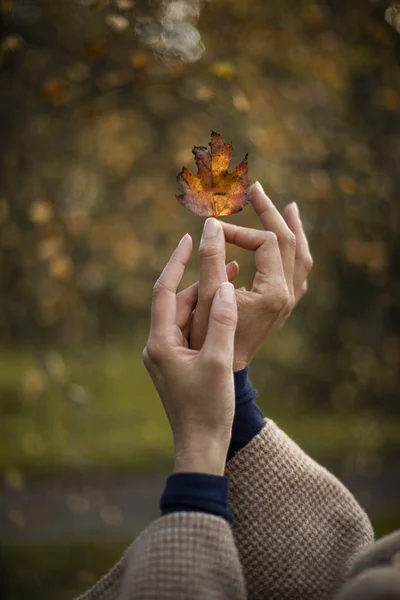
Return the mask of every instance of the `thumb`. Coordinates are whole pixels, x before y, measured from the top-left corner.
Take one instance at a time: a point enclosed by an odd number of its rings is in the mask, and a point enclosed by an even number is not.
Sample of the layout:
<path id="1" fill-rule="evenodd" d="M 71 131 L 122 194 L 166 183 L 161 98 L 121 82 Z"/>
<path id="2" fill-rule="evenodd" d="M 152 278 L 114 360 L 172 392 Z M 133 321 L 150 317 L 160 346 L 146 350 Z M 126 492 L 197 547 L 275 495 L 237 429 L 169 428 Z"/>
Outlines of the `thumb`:
<path id="1" fill-rule="evenodd" d="M 223 282 L 215 294 L 210 311 L 208 329 L 201 353 L 208 360 L 221 364 L 229 364 L 232 369 L 234 350 L 234 341 L 237 322 L 237 306 L 234 286 L 228 282 Z"/>

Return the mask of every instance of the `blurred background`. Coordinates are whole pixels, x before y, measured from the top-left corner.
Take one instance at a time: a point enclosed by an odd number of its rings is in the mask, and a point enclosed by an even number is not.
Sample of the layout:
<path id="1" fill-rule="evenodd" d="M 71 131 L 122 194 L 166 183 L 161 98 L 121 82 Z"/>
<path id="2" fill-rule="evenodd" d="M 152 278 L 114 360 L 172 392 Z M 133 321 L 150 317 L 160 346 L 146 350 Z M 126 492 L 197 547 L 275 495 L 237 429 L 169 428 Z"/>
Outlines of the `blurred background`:
<path id="1" fill-rule="evenodd" d="M 234 144 L 234 165 L 248 151 L 250 179 L 260 181 L 279 208 L 296 199 L 309 237 L 315 264 L 308 293 L 285 326 L 270 339 L 254 361 L 251 372 L 263 410 L 308 451 L 343 480 L 370 514 L 378 536 L 400 526 L 400 270 L 400 38 L 396 30 L 397 6 L 380 1 L 298 0 L 2 0 L 0 55 L 0 478 L 1 598 L 66 599 L 87 588 L 112 565 L 138 532 L 158 513 L 158 500 L 171 464 L 172 445 L 167 421 L 140 359 L 148 330 L 151 287 L 180 237 L 189 230 L 197 245 L 204 221 L 176 203 L 176 173 L 184 164 L 193 170 L 192 146 L 208 144 L 212 128 Z M 237 284 L 249 286 L 254 273 L 252 254 L 229 248 L 228 259 L 237 259 L 242 269 Z M 250 206 L 228 221 L 259 227 Z M 195 255 L 185 275 L 184 286 L 198 279 Z"/>

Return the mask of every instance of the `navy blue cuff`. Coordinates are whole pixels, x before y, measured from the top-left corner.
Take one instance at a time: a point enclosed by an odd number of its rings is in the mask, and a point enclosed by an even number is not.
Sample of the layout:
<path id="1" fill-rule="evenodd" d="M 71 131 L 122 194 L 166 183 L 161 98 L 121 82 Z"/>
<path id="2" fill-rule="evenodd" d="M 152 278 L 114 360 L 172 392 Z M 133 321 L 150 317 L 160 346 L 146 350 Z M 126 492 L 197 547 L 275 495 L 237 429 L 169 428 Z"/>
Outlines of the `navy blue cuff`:
<path id="1" fill-rule="evenodd" d="M 248 366 L 244 369 L 234 373 L 235 395 L 235 414 L 232 429 L 231 440 L 226 460 L 230 460 L 236 453 L 247 445 L 261 430 L 264 424 L 264 417 L 262 411 L 256 404 L 257 392 L 254 388 L 251 381 L 248 376 Z"/>
<path id="2" fill-rule="evenodd" d="M 168 477 L 164 491 L 160 501 L 161 514 L 166 515 L 175 512 L 203 512 L 215 515 L 224 518 L 228 523 L 232 523 L 232 516 L 228 510 L 228 495 L 229 483 L 227 477 L 200 473 L 175 473 Z"/>

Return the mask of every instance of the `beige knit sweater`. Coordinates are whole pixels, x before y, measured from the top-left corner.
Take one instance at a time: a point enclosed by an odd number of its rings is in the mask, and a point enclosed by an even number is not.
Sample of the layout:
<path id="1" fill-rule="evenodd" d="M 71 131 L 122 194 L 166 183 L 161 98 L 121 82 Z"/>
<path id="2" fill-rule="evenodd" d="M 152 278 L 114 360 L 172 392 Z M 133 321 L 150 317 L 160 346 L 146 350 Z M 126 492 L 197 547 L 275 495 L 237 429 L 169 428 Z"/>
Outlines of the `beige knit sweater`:
<path id="1" fill-rule="evenodd" d="M 221 518 L 201 513 L 176 513 L 157 519 L 137 538 L 116 566 L 79 600 L 318 600 L 331 599 L 341 585 L 352 562 L 359 553 L 373 542 L 373 531 L 368 518 L 349 491 L 333 476 L 309 457 L 272 421 L 267 421 L 262 431 L 228 463 L 226 473 L 230 481 L 230 506 L 234 519 L 232 528 Z"/>

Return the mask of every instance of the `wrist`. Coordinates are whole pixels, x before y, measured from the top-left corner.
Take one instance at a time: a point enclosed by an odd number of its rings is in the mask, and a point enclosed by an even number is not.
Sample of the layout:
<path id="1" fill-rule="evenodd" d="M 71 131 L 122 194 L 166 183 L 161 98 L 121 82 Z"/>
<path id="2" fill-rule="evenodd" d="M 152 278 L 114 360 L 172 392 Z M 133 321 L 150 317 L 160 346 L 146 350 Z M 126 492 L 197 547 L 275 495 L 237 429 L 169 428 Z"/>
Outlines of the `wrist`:
<path id="1" fill-rule="evenodd" d="M 220 476 L 224 474 L 227 455 L 230 439 L 230 435 L 227 440 L 223 440 L 216 438 L 209 440 L 193 440 L 183 445 L 177 444 L 175 445 L 173 473 L 201 473 Z"/>
<path id="2" fill-rule="evenodd" d="M 250 366 L 251 360 L 241 359 L 234 359 L 233 364 L 233 372 L 238 372 Z"/>

